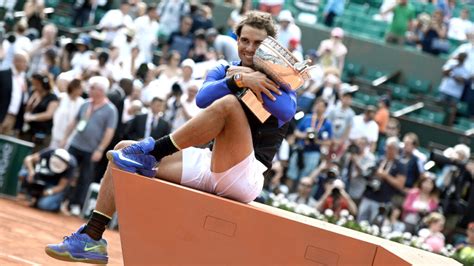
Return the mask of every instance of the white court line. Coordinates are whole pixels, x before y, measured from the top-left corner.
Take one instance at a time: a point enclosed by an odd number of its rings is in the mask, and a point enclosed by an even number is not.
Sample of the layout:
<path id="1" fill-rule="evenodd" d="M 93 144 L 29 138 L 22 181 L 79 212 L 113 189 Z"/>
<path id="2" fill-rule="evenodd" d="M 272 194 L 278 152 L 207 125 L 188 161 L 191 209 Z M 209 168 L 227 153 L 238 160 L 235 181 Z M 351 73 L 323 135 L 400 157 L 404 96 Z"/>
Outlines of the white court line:
<path id="1" fill-rule="evenodd" d="M 33 262 L 33 261 L 28 260 L 21 258 L 17 256 L 4 254 L 2 253 L 0 253 L 0 256 L 2 256 L 10 258 L 21 262 L 26 263 L 33 266 L 40 266 L 41 264 Z"/>

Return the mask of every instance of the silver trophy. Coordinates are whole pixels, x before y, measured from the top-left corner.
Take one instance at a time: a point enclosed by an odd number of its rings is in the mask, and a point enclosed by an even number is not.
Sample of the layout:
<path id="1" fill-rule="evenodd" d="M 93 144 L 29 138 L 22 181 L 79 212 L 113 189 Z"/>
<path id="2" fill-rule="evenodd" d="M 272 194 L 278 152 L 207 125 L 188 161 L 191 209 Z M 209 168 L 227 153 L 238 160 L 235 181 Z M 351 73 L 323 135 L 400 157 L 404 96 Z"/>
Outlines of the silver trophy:
<path id="1" fill-rule="evenodd" d="M 264 39 L 256 51 L 253 58 L 254 69 L 266 74 L 269 78 L 278 84 L 283 88 L 287 90 L 296 90 L 303 85 L 306 80 L 310 79 L 309 71 L 312 67 L 308 65 L 312 62 L 309 60 L 299 62 L 292 53 L 280 44 L 273 38 L 269 36 L 265 39 Z M 246 90 L 241 96 L 242 100 L 257 117 L 262 123 L 266 121 L 271 114 L 268 112 L 258 100 L 254 94 Z"/>

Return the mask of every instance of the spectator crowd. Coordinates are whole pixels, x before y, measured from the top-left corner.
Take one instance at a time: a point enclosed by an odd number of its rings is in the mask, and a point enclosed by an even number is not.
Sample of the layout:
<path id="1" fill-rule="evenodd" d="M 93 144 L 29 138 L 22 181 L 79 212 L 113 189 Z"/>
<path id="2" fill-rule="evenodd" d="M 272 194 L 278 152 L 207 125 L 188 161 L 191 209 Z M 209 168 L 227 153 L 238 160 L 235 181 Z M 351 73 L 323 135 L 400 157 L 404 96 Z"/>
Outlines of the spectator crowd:
<path id="1" fill-rule="evenodd" d="M 237 2 L 227 22 L 228 29 L 216 30 L 212 18 L 213 3 L 190 3 L 184 0 L 165 0 L 156 6 L 139 1 L 122 2 L 118 9 L 110 9 L 91 32 L 84 32 L 72 39 L 59 35 L 56 25 L 45 22 L 45 14 L 35 13 L 35 21 L 26 17 L 17 21 L 11 31 L 6 34 L 0 50 L 0 134 L 10 135 L 35 143 L 34 153 L 26 158 L 21 176 L 22 191 L 31 196 L 33 205 L 44 210 L 69 212 L 77 216 L 83 207 L 89 185 L 100 181 L 107 163 L 104 153 L 123 139 L 139 140 L 151 136 L 157 139 L 175 130 L 199 112 L 195 99 L 208 69 L 218 63 L 238 60 L 236 36 L 231 30 L 252 6 L 250 1 Z M 283 1 L 259 1 L 259 8 L 273 14 L 278 23 L 278 41 L 290 50 L 297 59 L 310 58 L 314 66 L 311 77 L 298 92 L 298 112 L 272 166 L 266 174 L 265 192 L 283 193 L 291 201 L 309 206 L 321 212 L 329 208 L 337 215 L 346 209 L 359 221 L 389 225 L 393 231 L 420 233 L 434 252 L 446 242 L 457 243 L 464 241 L 458 228 L 467 228 L 474 220 L 474 162 L 468 145 L 460 144 L 430 156 L 421 151 L 419 145 L 421 136 L 411 133 L 401 134 L 400 121 L 390 116 L 390 97 L 382 97 L 376 106 L 367 106 L 358 114 L 353 110 L 352 99 L 357 87 L 341 81 L 347 48 L 344 44 L 344 30 L 336 27 L 331 30 L 329 38 L 305 52 L 301 44 L 302 33 L 289 10 L 282 10 Z M 463 11 L 460 18 L 453 18 L 449 13 L 451 1 L 434 14 L 429 23 L 416 22 L 406 0 L 402 0 L 382 13 L 393 13 L 392 25 L 387 36 L 387 41 L 399 43 L 409 41 L 431 51 L 441 48 L 442 42 L 436 40 L 450 36 L 471 41 L 474 37 L 467 12 Z M 474 56 L 469 42 L 460 48 L 443 69 L 445 76 L 440 91 L 445 100 L 459 100 L 460 83 L 470 78 Z M 96 1 L 76 1 L 74 24 L 80 27 L 88 22 Z M 327 25 L 339 14 L 341 7 L 330 1 L 335 7 L 327 8 Z M 27 1 L 25 9 L 29 7 L 37 1 Z"/>

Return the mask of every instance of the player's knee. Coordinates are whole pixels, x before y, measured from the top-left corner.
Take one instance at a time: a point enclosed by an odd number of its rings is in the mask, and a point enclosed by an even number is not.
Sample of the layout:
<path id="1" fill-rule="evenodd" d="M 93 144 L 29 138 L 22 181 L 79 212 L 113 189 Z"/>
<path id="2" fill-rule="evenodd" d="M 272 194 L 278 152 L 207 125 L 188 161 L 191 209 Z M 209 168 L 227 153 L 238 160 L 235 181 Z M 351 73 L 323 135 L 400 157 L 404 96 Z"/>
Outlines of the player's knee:
<path id="1" fill-rule="evenodd" d="M 123 140 L 121 141 L 117 144 L 115 145 L 114 150 L 117 150 L 122 149 L 132 144 L 136 143 L 136 141 L 130 140 Z"/>
<path id="2" fill-rule="evenodd" d="M 233 95 L 226 95 L 217 101 L 215 106 L 216 112 L 224 116 L 227 116 L 228 114 L 237 110 L 239 110 L 235 108 L 241 108 L 238 99 Z"/>

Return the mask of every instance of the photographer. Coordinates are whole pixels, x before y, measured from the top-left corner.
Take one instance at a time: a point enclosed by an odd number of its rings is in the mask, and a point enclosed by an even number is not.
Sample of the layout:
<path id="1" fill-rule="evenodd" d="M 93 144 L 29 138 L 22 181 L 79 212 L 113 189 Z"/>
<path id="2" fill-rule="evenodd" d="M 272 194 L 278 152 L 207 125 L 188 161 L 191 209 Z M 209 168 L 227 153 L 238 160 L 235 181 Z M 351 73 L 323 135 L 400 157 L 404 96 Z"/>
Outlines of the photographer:
<path id="1" fill-rule="evenodd" d="M 73 176 L 73 171 L 77 164 L 75 158 L 69 154 L 65 149 L 45 149 L 41 151 L 28 156 L 24 159 L 24 165 L 27 169 L 28 173 L 23 182 L 24 187 L 26 187 L 27 193 L 35 199 L 34 206 L 40 209 L 50 211 L 58 211 L 61 203 L 65 196 L 65 192 L 70 180 Z"/>
<path id="2" fill-rule="evenodd" d="M 349 145 L 346 153 L 342 159 L 342 171 L 341 178 L 348 188 L 348 191 L 354 201 L 359 202 L 365 190 L 367 183 L 367 176 L 370 176 L 374 168 L 376 161 L 374 154 L 370 152 L 367 138 L 363 137 L 362 138 L 356 139 L 353 144 Z"/>
<path id="3" fill-rule="evenodd" d="M 386 142 L 386 146 L 385 157 L 377 165 L 376 171 L 373 176 L 369 177 L 368 185 L 359 207 L 360 211 L 358 217 L 358 221 L 372 221 L 376 216 L 380 207 L 389 204 L 393 196 L 403 190 L 406 179 L 404 165 L 398 160 L 399 148 L 399 140 L 394 137 L 389 137 Z"/>
<path id="4" fill-rule="evenodd" d="M 319 97 L 313 105 L 313 114 L 308 114 L 300 121 L 294 134 L 297 139 L 297 150 L 291 155 L 288 172 L 287 186 L 292 190 L 295 182 L 297 182 L 303 176 L 307 176 L 316 168 L 320 161 L 321 155 L 325 149 L 327 152 L 327 150 L 332 138 L 332 127 L 330 122 L 324 115 L 328 104 Z"/>
<path id="5" fill-rule="evenodd" d="M 316 205 L 317 210 L 320 212 L 324 212 L 324 210 L 329 209 L 333 210 L 335 217 L 339 217 L 340 210 L 346 209 L 353 215 L 357 215 L 357 206 L 345 190 L 344 183 L 339 179 L 332 179 L 330 180 L 326 180 L 324 193 Z"/>

